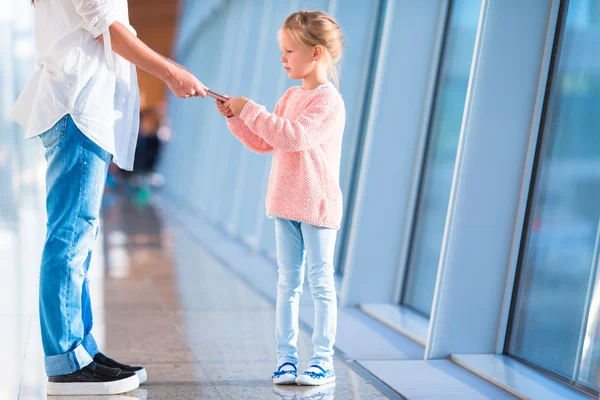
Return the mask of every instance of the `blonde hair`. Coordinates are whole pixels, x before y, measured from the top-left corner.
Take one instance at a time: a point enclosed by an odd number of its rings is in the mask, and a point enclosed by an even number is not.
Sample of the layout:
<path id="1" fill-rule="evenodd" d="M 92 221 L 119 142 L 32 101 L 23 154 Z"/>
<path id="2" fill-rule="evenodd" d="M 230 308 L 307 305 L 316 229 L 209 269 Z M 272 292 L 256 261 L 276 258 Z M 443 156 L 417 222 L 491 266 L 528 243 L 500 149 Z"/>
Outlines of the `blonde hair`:
<path id="1" fill-rule="evenodd" d="M 284 29 L 289 31 L 296 40 L 310 47 L 319 45 L 323 47 L 327 58 L 329 78 L 333 80 L 335 85 L 339 90 L 339 75 L 338 62 L 340 61 L 343 51 L 343 35 L 338 23 L 333 17 L 325 13 L 318 11 L 300 11 L 292 14 L 285 19 L 278 33 L 278 37 Z"/>

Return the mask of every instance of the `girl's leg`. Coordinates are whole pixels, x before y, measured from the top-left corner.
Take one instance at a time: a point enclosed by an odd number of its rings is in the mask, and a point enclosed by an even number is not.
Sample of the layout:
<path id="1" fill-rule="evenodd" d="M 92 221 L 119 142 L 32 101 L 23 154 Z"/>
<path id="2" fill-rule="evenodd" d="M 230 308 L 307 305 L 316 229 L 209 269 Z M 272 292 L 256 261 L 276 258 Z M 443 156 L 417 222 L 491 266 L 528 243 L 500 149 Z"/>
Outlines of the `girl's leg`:
<path id="1" fill-rule="evenodd" d="M 330 370 L 333 366 L 333 348 L 335 340 L 337 325 L 337 300 L 334 279 L 334 255 L 337 231 L 332 229 L 318 227 L 307 224 L 302 224 L 302 232 L 306 249 L 308 278 L 315 308 L 315 321 L 313 333 L 314 354 L 310 361 L 310 365 L 317 365 Z"/>
<path id="2" fill-rule="evenodd" d="M 287 362 L 297 365 L 299 360 L 297 343 L 298 333 L 298 323 L 299 299 L 302 292 L 304 273 L 303 261 L 304 257 L 304 245 L 300 223 L 283 219 L 275 219 L 277 257 L 279 276 L 277 288 L 276 315 L 276 332 L 278 365 Z"/>

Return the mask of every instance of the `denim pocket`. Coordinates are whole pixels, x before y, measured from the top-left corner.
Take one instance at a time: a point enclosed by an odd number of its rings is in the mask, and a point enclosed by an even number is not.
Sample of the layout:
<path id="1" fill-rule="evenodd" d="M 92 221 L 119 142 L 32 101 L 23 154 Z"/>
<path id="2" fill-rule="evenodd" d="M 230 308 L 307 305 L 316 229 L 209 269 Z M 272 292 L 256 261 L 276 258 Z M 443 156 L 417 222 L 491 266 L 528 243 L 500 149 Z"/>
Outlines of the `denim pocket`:
<path id="1" fill-rule="evenodd" d="M 66 115 L 62 118 L 49 130 L 40 135 L 40 138 L 44 147 L 48 149 L 54 146 L 61 140 L 66 136 L 67 128 L 67 123 L 68 115 Z"/>

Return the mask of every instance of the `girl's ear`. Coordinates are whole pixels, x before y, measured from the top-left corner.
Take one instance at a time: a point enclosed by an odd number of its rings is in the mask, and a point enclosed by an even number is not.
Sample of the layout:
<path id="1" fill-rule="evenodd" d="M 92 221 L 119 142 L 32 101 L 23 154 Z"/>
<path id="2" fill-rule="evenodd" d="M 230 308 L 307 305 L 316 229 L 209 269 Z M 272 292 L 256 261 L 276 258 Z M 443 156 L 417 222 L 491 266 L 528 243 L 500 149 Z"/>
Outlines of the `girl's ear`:
<path id="1" fill-rule="evenodd" d="M 324 53 L 324 49 L 323 46 L 319 45 L 317 45 L 313 47 L 313 60 L 315 61 L 319 60 L 323 57 Z"/>

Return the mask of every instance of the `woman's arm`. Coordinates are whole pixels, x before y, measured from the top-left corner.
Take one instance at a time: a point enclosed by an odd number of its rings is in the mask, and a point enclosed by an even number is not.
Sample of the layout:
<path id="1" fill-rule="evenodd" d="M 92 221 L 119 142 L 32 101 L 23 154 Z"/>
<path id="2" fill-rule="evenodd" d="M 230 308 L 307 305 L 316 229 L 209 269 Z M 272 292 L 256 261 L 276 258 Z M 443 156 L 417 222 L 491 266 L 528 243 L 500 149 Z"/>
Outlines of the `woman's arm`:
<path id="1" fill-rule="evenodd" d="M 177 97 L 181 98 L 193 96 L 206 97 L 206 87 L 191 73 L 181 66 L 158 54 L 139 39 L 126 27 L 122 23 L 115 21 L 109 27 L 112 49 L 118 54 L 140 68 L 162 80 L 167 84 L 169 88 Z M 103 40 L 103 34 L 98 37 Z"/>
<path id="2" fill-rule="evenodd" d="M 83 21 L 83 27 L 95 38 L 104 39 L 104 35 L 108 30 L 110 34 L 111 46 L 115 52 L 142 69 L 164 81 L 175 95 L 180 98 L 194 96 L 206 97 L 205 86 L 191 73 L 179 65 L 153 51 L 138 38 L 126 27 L 121 23 L 117 21 L 117 16 L 114 9 L 112 0 L 72 0 L 75 9 Z"/>

